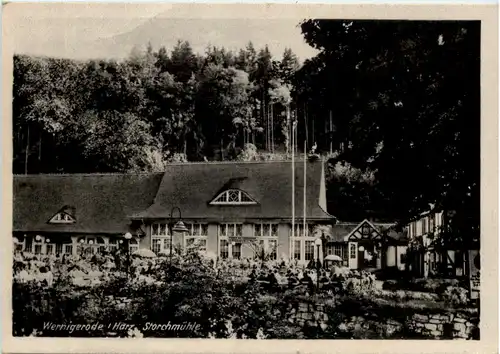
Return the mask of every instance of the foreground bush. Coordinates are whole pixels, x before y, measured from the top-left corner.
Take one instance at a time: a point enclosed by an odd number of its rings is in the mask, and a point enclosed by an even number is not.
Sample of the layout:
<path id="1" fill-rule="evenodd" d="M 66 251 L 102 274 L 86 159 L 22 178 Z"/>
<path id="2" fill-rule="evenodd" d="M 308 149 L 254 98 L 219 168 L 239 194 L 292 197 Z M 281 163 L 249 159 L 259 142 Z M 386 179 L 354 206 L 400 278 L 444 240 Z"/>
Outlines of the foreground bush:
<path id="1" fill-rule="evenodd" d="M 310 284 L 300 284 L 294 287 L 277 285 L 237 276 L 241 270 L 240 265 L 219 267 L 193 254 L 176 259 L 172 263 L 160 259 L 153 264 L 133 263 L 137 271 L 129 272 L 119 271 L 99 272 L 94 265 L 78 260 L 80 269 L 91 268 L 85 273 L 74 269 L 70 271 L 63 266 L 54 267 L 54 278 L 48 282 L 46 276 L 16 277 L 13 283 L 13 335 L 18 336 L 143 337 L 249 338 L 414 338 L 418 337 L 406 323 L 415 313 L 439 313 L 448 310 L 450 306 L 463 307 L 464 292 L 453 287 L 446 289 L 442 295 L 402 290 L 392 291 L 375 289 L 369 277 L 358 276 L 344 279 L 342 292 L 337 293 L 328 287 L 320 287 L 319 291 Z M 298 320 L 290 316 L 290 309 L 299 307 L 305 303 L 321 304 L 323 313 L 328 315 L 322 321 Z M 81 328 L 70 331 L 66 328 L 52 328 L 51 324 L 103 325 L 96 328 Z M 150 325 L 186 324 L 195 323 L 196 327 L 189 330 L 177 330 Z M 345 325 L 354 317 L 367 317 L 366 323 L 356 323 L 352 326 Z M 396 321 L 401 325 L 396 328 L 390 321 Z M 99 275 L 98 279 L 87 279 L 91 275 Z"/>

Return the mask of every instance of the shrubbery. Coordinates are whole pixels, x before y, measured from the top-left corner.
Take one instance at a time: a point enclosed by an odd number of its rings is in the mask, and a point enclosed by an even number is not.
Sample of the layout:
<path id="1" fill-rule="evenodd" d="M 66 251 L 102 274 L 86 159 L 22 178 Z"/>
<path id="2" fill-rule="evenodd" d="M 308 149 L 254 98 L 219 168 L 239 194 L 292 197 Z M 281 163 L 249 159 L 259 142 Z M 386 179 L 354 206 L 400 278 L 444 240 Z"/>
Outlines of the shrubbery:
<path id="1" fill-rule="evenodd" d="M 231 264 L 215 268 L 213 263 L 194 253 L 175 258 L 172 264 L 165 258 L 160 258 L 152 265 L 149 261 L 133 264 L 134 272 L 115 271 L 101 272 L 100 281 L 77 281 L 82 275 L 77 272 L 68 272 L 65 266 L 54 266 L 54 280 L 50 285 L 41 277 L 16 277 L 13 283 L 13 336 L 72 336 L 93 337 L 116 336 L 228 338 L 386 338 L 410 336 L 411 328 L 396 330 L 385 322 L 389 320 L 396 320 L 403 324 L 415 313 L 446 310 L 450 306 L 464 306 L 467 298 L 465 289 L 449 286 L 440 295 L 427 292 L 414 292 L 406 290 L 391 291 L 375 289 L 373 282 L 361 273 L 343 280 L 343 293 L 336 293 L 323 287 L 318 292 L 314 286 L 274 287 L 264 282 L 243 280 L 245 277 L 238 276 L 242 264 Z M 320 303 L 328 317 L 327 323 L 313 324 L 307 322 L 302 325 L 290 320 L 290 308 L 305 303 Z M 55 324 L 85 324 L 104 323 L 103 329 L 71 332 L 66 330 L 50 331 L 44 329 L 44 324 L 50 321 Z M 147 323 L 167 324 L 195 323 L 199 325 L 194 331 L 167 331 L 160 329 L 144 330 Z M 354 316 L 367 316 L 373 316 L 369 327 L 343 328 L 343 324 Z M 134 324 L 135 328 L 115 329 L 106 325 L 120 322 Z M 436 285 L 418 282 L 419 286 L 427 284 L 427 289 L 437 289 Z M 83 270 L 87 266 L 83 260 L 76 260 Z M 149 273 L 141 274 L 141 268 L 147 268 Z"/>
<path id="2" fill-rule="evenodd" d="M 466 287 L 462 280 L 454 279 L 434 279 L 430 278 L 422 279 L 416 279 L 403 278 L 395 280 L 386 280 L 384 283 L 383 288 L 387 290 L 403 290 L 423 292 L 427 292 L 432 293 L 441 294 L 445 291 L 448 286 L 455 286 Z"/>

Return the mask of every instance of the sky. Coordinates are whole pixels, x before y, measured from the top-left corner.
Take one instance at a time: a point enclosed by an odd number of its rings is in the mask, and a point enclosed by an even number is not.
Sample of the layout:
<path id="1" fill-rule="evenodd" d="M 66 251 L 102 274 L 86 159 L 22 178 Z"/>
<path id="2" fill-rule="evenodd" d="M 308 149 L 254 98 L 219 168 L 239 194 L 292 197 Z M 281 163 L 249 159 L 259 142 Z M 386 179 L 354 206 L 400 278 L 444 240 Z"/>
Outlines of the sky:
<path id="1" fill-rule="evenodd" d="M 101 4 L 56 7 L 52 4 L 38 4 L 37 6 L 29 5 L 25 8 L 12 10 L 8 29 L 13 48 L 15 53 L 79 59 L 98 58 L 122 58 L 128 55 L 134 47 L 145 47 L 149 41 L 155 50 L 164 45 L 170 51 L 178 40 L 188 40 L 196 52 L 203 53 L 207 46 L 223 46 L 228 49 L 237 50 L 244 47 L 250 40 L 258 50 L 267 44 L 274 57 L 280 58 L 285 48 L 289 46 L 301 61 L 316 55 L 316 51 L 304 42 L 298 25 L 302 19 L 295 14 L 288 17 L 265 18 L 261 15 L 250 16 L 246 13 L 209 11 L 205 8 L 166 4 L 153 5 L 131 4 Z"/>

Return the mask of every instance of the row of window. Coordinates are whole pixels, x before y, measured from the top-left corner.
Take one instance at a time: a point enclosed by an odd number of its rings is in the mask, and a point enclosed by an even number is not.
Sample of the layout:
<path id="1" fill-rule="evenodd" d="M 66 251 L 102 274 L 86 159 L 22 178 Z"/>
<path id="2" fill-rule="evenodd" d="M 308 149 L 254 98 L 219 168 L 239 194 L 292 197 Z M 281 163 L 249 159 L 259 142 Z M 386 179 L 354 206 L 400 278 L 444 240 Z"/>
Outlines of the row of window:
<path id="1" fill-rule="evenodd" d="M 243 223 L 226 223 L 218 225 L 219 247 L 219 252 L 218 256 L 224 259 L 232 258 L 237 259 L 241 258 L 241 253 L 242 243 L 229 240 L 233 238 L 243 237 Z M 260 250 L 253 249 L 253 252 L 258 252 L 263 249 L 267 259 L 277 259 L 277 241 L 279 224 L 275 223 L 259 223 L 253 225 L 253 236 L 259 238 L 263 238 L 259 242 Z M 295 240 L 295 247 L 293 252 L 295 259 L 308 261 L 314 259 L 314 246 L 313 229 L 314 225 L 310 224 L 306 224 L 304 229 L 304 224 L 295 224 L 295 237 L 309 237 L 312 239 L 306 240 Z M 168 224 L 153 224 L 152 229 L 151 246 L 152 252 L 158 253 L 170 253 L 170 236 Z M 185 224 L 189 231 L 184 240 L 183 247 L 195 246 L 202 250 L 206 250 L 208 228 L 207 224 L 195 223 L 197 224 Z"/>
<path id="2" fill-rule="evenodd" d="M 317 258 L 317 249 L 315 250 L 314 240 L 295 240 L 293 244 L 293 258 L 298 260 L 302 260 L 309 261 Z M 347 247 L 344 245 L 337 244 L 339 245 L 328 245 L 325 250 L 326 253 L 325 256 L 330 255 L 336 255 L 340 257 L 344 262 L 347 262 Z M 351 258 L 356 258 L 357 247 L 355 244 L 351 244 L 349 256 Z"/>
<path id="3" fill-rule="evenodd" d="M 440 226 L 442 214 L 440 213 L 435 214 L 433 213 L 429 215 L 421 218 L 421 219 L 411 222 L 408 227 L 409 237 L 421 236 L 426 234 L 435 232 L 436 228 Z"/>
<path id="4" fill-rule="evenodd" d="M 208 232 L 208 224 L 202 224 L 198 223 L 194 224 L 186 223 L 185 226 L 189 230 L 187 234 L 191 236 L 207 236 Z M 169 225 L 164 223 L 151 224 L 151 236 L 169 236 L 170 234 Z"/>
<path id="5" fill-rule="evenodd" d="M 250 247 L 252 254 L 256 255 L 259 258 L 263 258 L 267 260 L 277 260 L 277 249 L 278 243 L 276 239 L 260 240 L 258 244 L 252 244 L 244 245 L 240 242 L 231 242 L 227 240 L 224 239 L 220 240 L 219 255 L 222 259 L 241 259 L 242 255 L 242 247 Z"/>
<path id="6" fill-rule="evenodd" d="M 51 244 L 42 244 L 36 243 L 34 244 L 27 244 L 23 249 L 22 245 L 18 245 L 17 251 L 22 251 L 32 253 L 36 255 L 56 255 L 73 254 L 73 244 L 63 244 L 59 243 Z M 118 245 L 108 244 L 110 245 L 77 245 L 76 252 L 79 254 L 92 254 L 103 253 L 106 251 L 112 251 L 117 249 Z M 132 253 L 139 249 L 138 245 L 130 244 L 130 250 Z"/>
<path id="7" fill-rule="evenodd" d="M 314 244 L 314 240 L 295 240 L 293 243 L 293 258 L 297 260 L 303 260 L 308 261 L 313 260 L 315 255 Z"/>
<path id="8" fill-rule="evenodd" d="M 171 241 L 170 237 L 160 236 L 152 236 L 151 241 L 151 250 L 157 254 L 162 253 L 170 253 L 170 245 Z M 192 248 L 196 248 L 201 251 L 205 251 L 207 242 L 206 236 L 202 236 L 198 237 L 185 237 L 185 243 L 183 247 L 188 249 Z"/>
<path id="9" fill-rule="evenodd" d="M 242 242 L 231 241 L 228 239 L 219 239 L 219 256 L 223 259 L 240 259 L 242 256 Z M 252 248 L 253 252 L 260 252 L 264 250 L 266 258 L 276 260 L 277 258 L 277 239 L 267 239 L 265 240 L 259 240 L 258 247 L 248 246 L 248 247 Z M 170 238 L 157 236 L 152 237 L 151 246 L 152 251 L 158 254 L 160 253 L 169 254 L 170 250 Z M 189 237 L 185 239 L 183 247 L 187 249 L 194 248 L 201 251 L 206 251 L 207 240 L 206 237 Z"/>
<path id="10" fill-rule="evenodd" d="M 253 225 L 253 237 L 277 237 L 278 235 L 279 224 L 275 223 L 258 223 Z M 241 237 L 243 234 L 243 223 L 226 223 L 218 225 L 218 235 L 221 237 Z M 208 224 L 196 223 L 193 224 L 187 223 L 186 226 L 188 230 L 187 236 L 208 236 Z M 305 230 L 303 224 L 295 224 L 295 231 L 294 236 L 299 237 L 313 237 L 314 224 L 306 224 Z M 169 236 L 170 234 L 169 225 L 165 223 L 158 223 L 156 224 L 152 224 L 151 229 L 151 236 Z"/>
<path id="11" fill-rule="evenodd" d="M 74 244 L 72 243 L 51 242 L 50 238 L 42 236 L 35 237 L 26 237 L 21 244 L 16 245 L 16 251 L 23 251 L 36 254 L 37 255 L 54 255 L 73 254 Z M 124 241 L 113 238 L 109 239 L 107 245 L 102 237 L 83 236 L 77 239 L 76 248 L 76 252 L 79 254 L 92 254 L 101 253 L 105 251 L 111 251 L 118 248 L 118 243 Z M 135 239 L 130 239 L 130 251 L 132 252 L 136 251 L 139 247 L 138 241 Z"/>

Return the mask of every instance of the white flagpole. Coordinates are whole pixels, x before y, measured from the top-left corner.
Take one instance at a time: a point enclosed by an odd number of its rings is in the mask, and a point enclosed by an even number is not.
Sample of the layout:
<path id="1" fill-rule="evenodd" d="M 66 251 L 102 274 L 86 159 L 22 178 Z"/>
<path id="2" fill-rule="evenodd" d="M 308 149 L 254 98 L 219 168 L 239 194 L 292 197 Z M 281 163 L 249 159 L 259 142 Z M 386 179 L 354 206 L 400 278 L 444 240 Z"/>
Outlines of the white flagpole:
<path id="1" fill-rule="evenodd" d="M 295 174 L 294 143 L 294 127 L 295 129 L 294 123 L 290 119 L 290 108 L 288 105 L 287 110 L 288 120 L 291 124 L 291 148 L 290 150 L 292 154 L 292 191 L 292 230 L 291 235 L 292 249 L 293 254 L 290 256 L 294 257 L 295 251 L 295 195 Z"/>
<path id="2" fill-rule="evenodd" d="M 306 234 L 306 186 L 306 169 L 307 165 L 306 162 L 307 158 L 306 151 L 307 146 L 306 145 L 306 141 L 304 141 L 304 170 L 303 175 L 304 173 L 303 179 L 304 177 L 303 197 L 303 231 L 305 236 Z M 311 236 L 313 235 L 308 235 Z"/>

